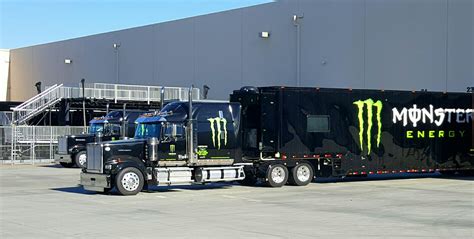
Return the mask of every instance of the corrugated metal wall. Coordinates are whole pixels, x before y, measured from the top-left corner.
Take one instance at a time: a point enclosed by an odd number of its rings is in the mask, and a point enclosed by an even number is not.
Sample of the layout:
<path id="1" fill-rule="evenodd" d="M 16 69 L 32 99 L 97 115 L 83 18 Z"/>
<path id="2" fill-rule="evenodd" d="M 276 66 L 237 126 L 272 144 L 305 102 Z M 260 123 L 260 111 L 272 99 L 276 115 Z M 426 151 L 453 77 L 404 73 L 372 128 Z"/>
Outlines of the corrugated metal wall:
<path id="1" fill-rule="evenodd" d="M 209 97 L 215 99 L 226 99 L 231 91 L 245 85 L 263 86 L 274 85 L 297 85 L 296 68 L 297 32 L 292 20 L 293 13 L 304 16 L 300 21 L 301 86 L 415 90 L 426 89 L 436 91 L 465 91 L 467 86 L 474 86 L 474 26 L 473 22 L 474 0 L 288 0 L 180 20 L 19 49 L 11 50 L 11 100 L 24 100 L 35 94 L 34 82 L 41 81 L 46 85 L 63 82 L 69 85 L 77 85 L 82 77 L 89 82 L 100 82 L 115 83 L 118 57 L 119 78 L 117 83 L 180 86 L 194 85 L 200 87 L 205 84 L 211 87 Z M 264 39 L 257 34 L 262 31 L 270 31 L 270 38 Z M 121 43 L 118 51 L 112 47 L 113 43 Z M 72 64 L 64 64 L 66 58 L 72 60 Z"/>

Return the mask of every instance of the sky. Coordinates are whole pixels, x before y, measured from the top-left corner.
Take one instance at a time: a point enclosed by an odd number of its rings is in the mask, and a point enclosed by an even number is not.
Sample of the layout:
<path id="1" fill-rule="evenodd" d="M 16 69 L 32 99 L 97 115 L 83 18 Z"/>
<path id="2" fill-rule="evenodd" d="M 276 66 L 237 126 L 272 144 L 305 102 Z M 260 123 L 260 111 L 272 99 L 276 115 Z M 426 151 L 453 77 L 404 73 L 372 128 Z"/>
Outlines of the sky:
<path id="1" fill-rule="evenodd" d="M 173 20 L 243 7 L 272 2 L 272 0 L 134 0 L 14 0 L 0 0 L 0 49 L 12 49 L 85 36 Z"/>

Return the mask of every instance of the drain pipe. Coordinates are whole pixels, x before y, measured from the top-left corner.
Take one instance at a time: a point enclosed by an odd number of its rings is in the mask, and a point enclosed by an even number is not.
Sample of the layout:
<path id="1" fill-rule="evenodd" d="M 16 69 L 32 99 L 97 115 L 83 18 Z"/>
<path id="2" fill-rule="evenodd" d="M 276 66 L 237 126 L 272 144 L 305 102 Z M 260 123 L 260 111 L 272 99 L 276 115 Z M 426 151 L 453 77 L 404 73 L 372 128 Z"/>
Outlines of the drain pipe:
<path id="1" fill-rule="evenodd" d="M 300 63 L 300 24 L 298 20 L 303 18 L 305 16 L 301 15 L 300 16 L 295 14 L 294 13 L 292 20 L 293 20 L 293 24 L 296 28 L 296 86 L 300 87 L 301 82 Z"/>
<path id="2" fill-rule="evenodd" d="M 188 116 L 187 129 L 187 146 L 188 164 L 191 165 L 196 165 L 197 162 L 195 156 L 194 151 L 194 147 L 193 122 L 194 120 L 192 114 L 193 109 L 192 104 L 192 99 L 193 93 L 192 93 L 194 86 L 190 86 L 188 94 L 189 108 Z"/>

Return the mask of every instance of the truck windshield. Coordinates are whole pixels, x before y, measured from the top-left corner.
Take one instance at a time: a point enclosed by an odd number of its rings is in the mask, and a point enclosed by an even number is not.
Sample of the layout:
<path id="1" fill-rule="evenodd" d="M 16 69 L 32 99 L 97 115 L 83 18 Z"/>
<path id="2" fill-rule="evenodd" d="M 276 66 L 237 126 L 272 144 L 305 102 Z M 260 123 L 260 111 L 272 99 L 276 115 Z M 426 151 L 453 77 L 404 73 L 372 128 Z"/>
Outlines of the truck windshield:
<path id="1" fill-rule="evenodd" d="M 120 135 L 121 124 L 113 123 L 106 123 L 104 129 L 104 134 L 111 135 Z"/>
<path id="2" fill-rule="evenodd" d="M 134 138 L 141 138 L 160 137 L 161 125 L 160 123 L 138 123 L 136 127 L 135 134 Z"/>
<path id="3" fill-rule="evenodd" d="M 94 124 L 90 124 L 89 129 L 89 133 L 91 134 L 95 134 L 99 132 L 103 132 L 104 126 L 104 124 L 100 123 L 92 123 Z"/>

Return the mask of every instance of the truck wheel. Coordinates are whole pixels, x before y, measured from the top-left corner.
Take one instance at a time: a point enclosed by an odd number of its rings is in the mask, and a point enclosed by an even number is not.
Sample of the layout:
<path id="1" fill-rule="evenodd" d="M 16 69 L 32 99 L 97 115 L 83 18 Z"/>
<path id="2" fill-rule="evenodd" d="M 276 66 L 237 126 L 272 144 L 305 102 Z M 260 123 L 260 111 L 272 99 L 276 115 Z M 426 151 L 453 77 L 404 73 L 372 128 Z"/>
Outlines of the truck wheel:
<path id="1" fill-rule="evenodd" d="M 300 186 L 304 186 L 308 184 L 312 181 L 314 173 L 312 168 L 309 164 L 305 163 L 301 163 L 291 169 L 291 174 L 288 180 L 291 185 Z"/>
<path id="2" fill-rule="evenodd" d="M 75 153 L 75 158 L 74 156 L 76 166 L 81 167 L 79 168 L 84 168 L 86 167 L 87 157 L 86 151 L 79 151 L 76 155 Z"/>
<path id="3" fill-rule="evenodd" d="M 288 169 L 284 166 L 280 164 L 274 164 L 276 165 L 271 165 L 267 170 L 266 177 L 267 181 L 266 184 L 271 187 L 280 187 L 286 184 L 286 183 L 288 179 Z"/>
<path id="4" fill-rule="evenodd" d="M 142 190 L 142 189 L 144 185 L 144 178 L 142 174 L 137 168 L 132 167 L 128 167 L 120 171 L 115 180 L 116 186 L 120 194 L 125 195 L 135 195 Z"/>
<path id="5" fill-rule="evenodd" d="M 74 165 L 74 163 L 72 163 L 60 162 L 60 165 L 66 168 L 72 168 Z"/>

